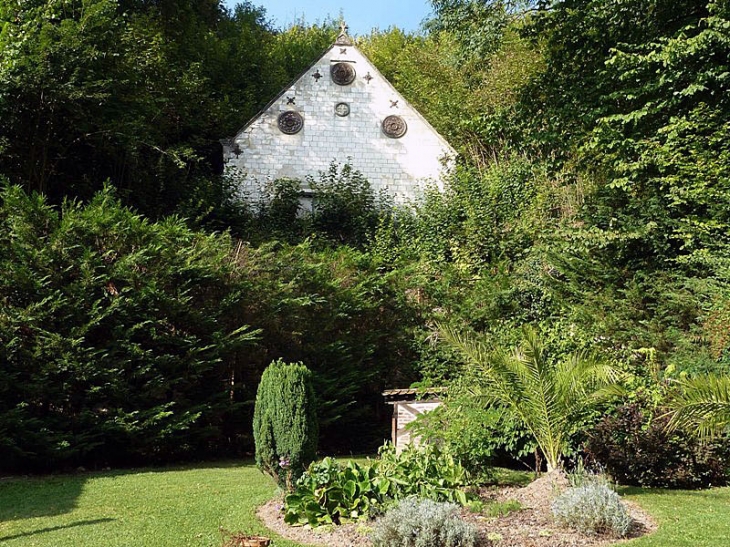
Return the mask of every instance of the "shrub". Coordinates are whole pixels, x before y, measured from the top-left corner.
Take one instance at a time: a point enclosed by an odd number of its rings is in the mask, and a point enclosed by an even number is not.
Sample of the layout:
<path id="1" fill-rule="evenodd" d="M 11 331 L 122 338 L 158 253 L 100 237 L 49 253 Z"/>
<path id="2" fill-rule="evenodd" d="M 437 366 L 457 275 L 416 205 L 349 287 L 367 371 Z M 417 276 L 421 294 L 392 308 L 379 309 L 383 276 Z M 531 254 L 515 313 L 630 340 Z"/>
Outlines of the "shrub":
<path id="1" fill-rule="evenodd" d="M 294 525 L 308 524 L 313 527 L 328 524 L 336 524 L 375 516 L 395 501 L 412 496 L 465 505 L 474 498 L 462 489 L 467 485 L 466 471 L 454 458 L 433 447 L 409 447 L 397 456 L 393 445 L 387 445 L 381 449 L 380 458 L 364 466 L 350 461 L 344 466 L 327 457 L 321 463 L 313 463 L 298 480 L 294 491 L 285 498 L 285 522 Z"/>
<path id="2" fill-rule="evenodd" d="M 291 525 L 303 525 L 308 524 L 312 527 L 329 524 L 342 524 L 348 521 L 365 519 L 377 513 L 384 504 L 392 484 L 388 479 L 377 475 L 377 465 L 361 465 L 351 461 L 343 466 L 331 458 L 325 458 L 321 462 L 311 464 L 306 473 L 299 478 L 294 492 L 285 497 L 285 522 Z"/>
<path id="3" fill-rule="evenodd" d="M 256 333 L 240 320 L 243 294 L 240 277 L 229 261 L 231 238 L 189 229 L 179 217 L 152 223 L 122 205 L 109 187 L 85 204 L 68 201 L 57 209 L 37 194 L 29 195 L 14 186 L 0 190 L 0 421 L 0 469 L 4 472 L 47 471 L 77 466 L 138 465 L 237 454 L 239 436 L 250 428 L 230 418 L 241 414 L 241 404 L 234 397 L 230 379 L 237 366 L 236 356 L 250 351 Z"/>
<path id="4" fill-rule="evenodd" d="M 254 414 L 254 433 L 256 462 L 259 468 L 277 480 L 280 485 L 290 488 L 293 480 L 299 477 L 306 467 L 316 456 L 318 428 L 314 390 L 312 384 L 312 373 L 301 363 L 288 364 L 280 360 L 271 363 L 263 373 L 257 392 Z"/>
<path id="5" fill-rule="evenodd" d="M 692 435 L 677 433 L 668 433 L 666 427 L 669 418 L 665 416 L 651 417 L 637 402 L 619 408 L 615 416 L 606 417 L 597 426 L 589 438 L 586 449 L 590 456 L 603 466 L 616 482 L 621 484 L 654 487 L 683 488 L 698 488 L 727 483 L 730 446 L 720 440 L 704 443 Z"/>
<path id="6" fill-rule="evenodd" d="M 377 523 L 371 538 L 375 547 L 472 547 L 476 545 L 478 536 L 476 528 L 460 519 L 458 515 L 458 508 L 457 504 L 437 502 L 430 500 L 410 497 L 401 501 L 384 515 Z"/>
<path id="7" fill-rule="evenodd" d="M 310 219 L 313 232 L 320 235 L 336 244 L 344 244 L 356 247 L 363 247 L 373 236 L 381 218 L 387 217 L 392 206 L 385 193 L 376 194 L 369 182 L 361 173 L 348 164 L 340 165 L 333 161 L 327 170 L 319 173 L 319 178 L 308 177 L 307 182 L 316 195 L 314 206 Z"/>
<path id="8" fill-rule="evenodd" d="M 413 431 L 427 442 L 441 446 L 449 453 L 458 454 L 460 462 L 475 481 L 481 483 L 486 483 L 492 480 L 492 467 L 494 459 L 508 455 L 512 457 L 522 457 L 534 452 L 535 445 L 519 419 L 502 406 L 496 405 L 485 406 L 478 398 L 461 390 L 456 390 L 455 396 L 449 395 L 448 404 L 440 406 L 430 412 L 421 414 L 411 426 Z"/>
<path id="9" fill-rule="evenodd" d="M 588 484 L 568 489 L 562 494 L 556 498 L 552 505 L 552 512 L 558 525 L 566 526 L 587 535 L 610 534 L 623 538 L 628 532 L 631 520 L 627 510 L 617 493 L 605 484 Z"/>
<path id="10" fill-rule="evenodd" d="M 380 458 L 378 471 L 380 475 L 390 480 L 394 486 L 389 493 L 393 499 L 402 499 L 411 496 L 466 505 L 470 496 L 463 490 L 469 483 L 468 475 L 462 464 L 451 455 L 432 445 L 415 446 L 410 444 L 398 455 L 394 446 L 389 443 L 380 448 Z"/>

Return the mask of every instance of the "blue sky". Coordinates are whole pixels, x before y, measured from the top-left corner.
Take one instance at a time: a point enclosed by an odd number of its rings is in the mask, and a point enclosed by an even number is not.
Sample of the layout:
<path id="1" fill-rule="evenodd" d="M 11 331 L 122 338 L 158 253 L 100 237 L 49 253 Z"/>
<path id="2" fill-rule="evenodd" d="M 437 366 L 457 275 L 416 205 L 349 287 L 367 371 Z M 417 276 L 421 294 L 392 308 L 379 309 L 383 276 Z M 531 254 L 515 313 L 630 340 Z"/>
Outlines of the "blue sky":
<path id="1" fill-rule="evenodd" d="M 384 29 L 394 25 L 406 31 L 417 30 L 422 20 L 430 14 L 430 3 L 426 0 L 351 0 L 347 2 L 340 0 L 312 0 L 306 1 L 284 0 L 252 0 L 252 4 L 262 6 L 266 9 L 268 18 L 278 27 L 287 27 L 303 17 L 307 23 L 321 22 L 329 16 L 338 19 L 341 9 L 348 24 L 351 35 L 359 35 L 368 34 L 373 27 Z M 231 8 L 236 4 L 235 0 L 225 0 L 226 5 Z"/>

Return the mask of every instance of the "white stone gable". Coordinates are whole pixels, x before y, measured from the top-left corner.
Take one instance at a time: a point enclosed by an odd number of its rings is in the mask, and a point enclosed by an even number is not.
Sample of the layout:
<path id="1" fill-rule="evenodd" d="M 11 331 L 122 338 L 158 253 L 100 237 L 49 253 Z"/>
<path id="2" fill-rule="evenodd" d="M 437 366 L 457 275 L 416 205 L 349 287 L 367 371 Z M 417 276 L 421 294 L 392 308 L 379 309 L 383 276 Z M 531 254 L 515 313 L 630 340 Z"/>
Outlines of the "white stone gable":
<path id="1" fill-rule="evenodd" d="M 242 194 L 254 199 L 259 198 L 262 185 L 280 178 L 295 178 L 304 181 L 308 175 L 317 177 L 319 171 L 327 171 L 332 161 L 347 163 L 364 174 L 376 192 L 384 189 L 400 203 L 419 195 L 427 184 L 441 185 L 441 178 L 457 153 L 416 110 L 405 100 L 355 46 L 336 44 L 296 81 L 286 89 L 224 146 L 224 157 L 229 171 L 243 175 Z M 345 82 L 355 71 L 352 83 L 341 85 L 335 82 L 331 70 L 333 66 L 339 67 Z M 389 137 L 382 126 L 387 117 L 391 121 Z M 400 119 L 408 126 L 404 134 L 396 139 L 402 129 Z M 287 112 L 295 112 L 280 119 Z"/>

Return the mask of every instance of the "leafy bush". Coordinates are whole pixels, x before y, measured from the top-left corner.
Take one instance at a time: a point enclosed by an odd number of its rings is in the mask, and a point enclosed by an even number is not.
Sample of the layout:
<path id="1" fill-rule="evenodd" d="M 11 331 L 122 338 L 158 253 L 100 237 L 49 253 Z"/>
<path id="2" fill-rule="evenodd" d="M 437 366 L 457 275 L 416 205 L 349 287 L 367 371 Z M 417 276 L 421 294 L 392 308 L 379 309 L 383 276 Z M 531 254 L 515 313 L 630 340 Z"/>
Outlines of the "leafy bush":
<path id="1" fill-rule="evenodd" d="M 467 472 L 454 458 L 433 447 L 408 447 L 400 455 L 396 455 L 393 445 L 387 445 L 380 450 L 380 458 L 365 465 L 349 462 L 344 466 L 329 457 L 318 463 L 313 463 L 297 482 L 294 492 L 285 497 L 285 522 L 295 525 L 308 524 L 313 527 L 332 523 L 336 524 L 375 516 L 395 501 L 414 495 L 425 498 L 465 505 L 474 498 L 462 489 L 467 485 Z"/>
<path id="2" fill-rule="evenodd" d="M 312 527 L 328 524 L 341 524 L 348 521 L 365 519 L 378 512 L 388 498 L 392 485 L 391 481 L 377 474 L 377 465 L 361 465 L 351 461 L 343 466 L 331 458 L 325 458 L 321 462 L 311 464 L 307 471 L 297 482 L 295 491 L 285 497 L 285 522 L 291 525 L 301 525 L 308 524 Z"/>
<path id="3" fill-rule="evenodd" d="M 458 515 L 458 505 L 451 503 L 442 503 L 426 499 L 420 500 L 414 497 L 409 497 L 401 501 L 384 515 L 377 523 L 371 538 L 375 547 L 473 547 L 477 544 L 478 532 L 474 526 L 461 520 Z"/>
<path id="4" fill-rule="evenodd" d="M 700 442 L 694 435 L 679 433 L 668 433 L 666 428 L 669 418 L 663 415 L 651 417 L 637 402 L 618 408 L 616 415 L 604 418 L 590 435 L 586 450 L 619 484 L 656 487 L 681 488 L 697 488 L 725 484 L 728 478 L 730 446 L 721 439 L 706 443 Z"/>
<path id="5" fill-rule="evenodd" d="M 554 500 L 552 507 L 553 516 L 559 525 L 566 526 L 588 535 L 611 534 L 618 537 L 624 537 L 628 532 L 631 523 L 631 519 L 625 506 L 616 492 L 604 484 L 584 484 L 586 485 L 568 489 Z"/>
<path id="6" fill-rule="evenodd" d="M 288 364 L 279 360 L 274 362 L 264 371 L 257 392 L 254 416 L 254 436 L 256 448 L 256 461 L 259 468 L 277 480 L 279 484 L 290 489 L 292 485 L 292 480 L 298 478 L 304 470 L 315 458 L 317 445 L 318 431 L 315 396 L 312 381 L 312 373 L 301 363 Z"/>
<path id="7" fill-rule="evenodd" d="M 348 164 L 340 165 L 333 161 L 326 172 L 320 172 L 319 179 L 308 177 L 308 185 L 316 192 L 310 219 L 313 232 L 321 235 L 336 244 L 346 244 L 355 247 L 363 247 L 374 234 L 380 219 L 388 214 L 392 206 L 386 193 L 376 194 L 369 182 L 363 175 Z"/>
<path id="8" fill-rule="evenodd" d="M 481 399 L 452 383 L 449 389 L 448 404 L 442 405 L 430 412 L 419 415 L 417 420 L 411 424 L 412 431 L 428 443 L 443 446 L 445 451 L 452 454 L 458 454 L 461 463 L 475 482 L 485 483 L 491 481 L 491 466 L 495 458 L 506 455 L 519 458 L 533 452 L 536 446 L 521 422 L 509 410 L 499 405 L 485 405 Z"/>
<path id="9" fill-rule="evenodd" d="M 415 446 L 410 444 L 397 455 L 394 445 L 388 443 L 379 450 L 378 474 L 392 481 L 393 488 L 390 494 L 393 499 L 402 499 L 409 496 L 416 496 L 437 501 L 446 501 L 466 505 L 470 496 L 463 490 L 469 483 L 469 477 L 462 464 L 450 454 L 432 445 Z"/>

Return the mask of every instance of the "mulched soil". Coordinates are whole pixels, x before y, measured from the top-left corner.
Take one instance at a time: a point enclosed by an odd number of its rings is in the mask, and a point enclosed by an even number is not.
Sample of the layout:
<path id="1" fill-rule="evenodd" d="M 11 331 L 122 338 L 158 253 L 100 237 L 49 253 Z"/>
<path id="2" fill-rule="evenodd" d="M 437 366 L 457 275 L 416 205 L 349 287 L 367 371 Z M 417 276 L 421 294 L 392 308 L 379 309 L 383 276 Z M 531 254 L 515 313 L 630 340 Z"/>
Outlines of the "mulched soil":
<path id="1" fill-rule="evenodd" d="M 485 488 L 480 491 L 480 496 L 485 502 L 515 500 L 520 502 L 522 509 L 504 516 L 491 518 L 464 512 L 463 517 L 479 527 L 482 538 L 481 545 L 485 547 L 595 547 L 609 545 L 616 542 L 616 538 L 603 536 L 597 537 L 586 536 L 574 531 L 556 526 L 552 519 L 550 505 L 555 496 L 569 485 L 565 476 L 558 473 L 544 475 L 524 488 Z M 368 528 L 362 525 L 351 524 L 329 528 L 292 527 L 284 523 L 280 500 L 273 500 L 259 509 L 258 515 L 267 527 L 284 537 L 305 544 L 332 547 L 373 547 L 367 536 Z M 634 522 L 626 540 L 653 532 L 657 528 L 650 516 L 634 503 L 625 501 Z"/>

